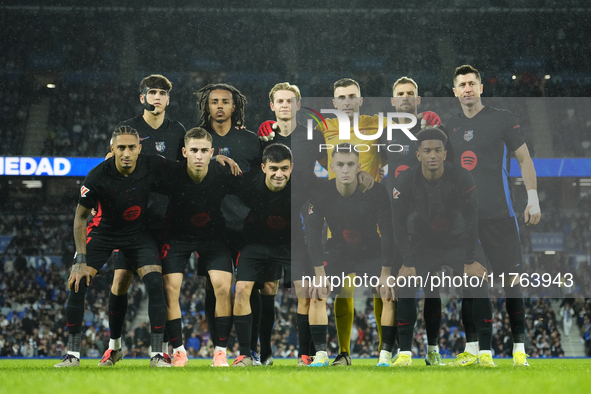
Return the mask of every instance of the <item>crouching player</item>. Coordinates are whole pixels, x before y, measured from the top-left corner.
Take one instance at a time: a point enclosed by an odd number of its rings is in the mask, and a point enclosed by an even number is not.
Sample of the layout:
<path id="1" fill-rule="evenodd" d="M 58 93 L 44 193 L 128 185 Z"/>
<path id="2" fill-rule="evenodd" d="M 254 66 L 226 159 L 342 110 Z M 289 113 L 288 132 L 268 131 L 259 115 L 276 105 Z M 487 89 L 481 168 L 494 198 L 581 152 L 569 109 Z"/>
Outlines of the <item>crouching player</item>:
<path id="1" fill-rule="evenodd" d="M 236 288 L 234 310 L 234 323 L 240 348 L 240 355 L 231 366 L 238 367 L 252 366 L 251 343 L 253 319 L 249 299 L 255 283 L 263 283 L 267 286 L 275 286 L 283 270 L 290 273 L 291 257 L 291 187 L 290 178 L 293 165 L 291 150 L 283 144 L 271 144 L 263 151 L 261 168 L 263 172 L 245 179 L 238 194 L 250 211 L 244 224 L 245 245 L 240 252 L 236 266 Z"/>
<path id="2" fill-rule="evenodd" d="M 359 155 L 349 143 L 339 144 L 333 151 L 331 167 L 336 177 L 327 182 L 317 194 L 309 209 L 305 228 L 307 244 L 315 272 L 310 293 L 310 328 L 316 353 L 311 367 L 329 366 L 326 341 L 328 322 L 326 307 L 326 299 L 331 290 L 330 281 L 325 285 L 325 276 L 337 277 L 343 281 L 351 281 L 350 272 L 369 278 L 373 275 L 376 279 L 381 270 L 392 264 L 384 262 L 392 256 L 390 240 L 393 236 L 391 210 L 389 199 L 385 187 L 377 183 L 365 194 L 358 190 L 357 174 L 360 170 Z M 333 235 L 323 248 L 322 235 L 325 219 Z M 383 303 L 388 315 L 394 314 L 391 296 L 389 302 Z M 370 281 L 364 284 L 368 288 L 377 286 Z M 384 338 L 384 343 L 388 342 L 393 344 L 393 338 Z M 347 287 L 352 287 L 350 282 Z"/>
<path id="3" fill-rule="evenodd" d="M 76 257 L 68 282 L 71 290 L 66 307 L 66 315 L 68 330 L 68 354 L 54 367 L 74 367 L 80 365 L 81 332 L 84 312 L 84 298 L 91 279 L 97 274 L 114 249 L 118 249 L 126 255 L 128 261 L 116 263 L 115 270 L 127 270 L 127 275 L 133 275 L 133 271 L 137 272 L 145 285 L 149 300 L 148 310 L 151 329 L 151 367 L 171 367 L 170 362 L 163 357 L 162 344 L 166 319 L 166 305 L 163 287 L 162 272 L 156 244 L 146 228 L 146 217 L 148 193 L 162 169 L 166 159 L 156 156 L 140 155 L 141 146 L 137 130 L 127 126 L 121 126 L 112 133 L 112 149 L 114 156 L 100 164 L 90 171 L 82 185 L 74 222 L 74 236 L 76 247 Z M 119 343 L 109 356 L 112 365 L 123 358 Z M 87 219 L 94 207 L 98 207 L 96 215 L 87 227 Z"/>
<path id="4" fill-rule="evenodd" d="M 198 127 L 188 131 L 185 136 L 185 146 L 181 149 L 186 160 L 176 163 L 169 163 L 163 177 L 156 184 L 155 191 L 168 195 L 170 199 L 161 250 L 163 273 L 168 308 L 167 329 L 173 349 L 173 366 L 182 367 L 189 363 L 183 343 L 179 298 L 184 272 L 190 256 L 194 250 L 199 254 L 198 273 L 211 279 L 216 297 L 215 321 L 216 335 L 213 339 L 215 345 L 213 367 L 227 367 L 226 348 L 232 325 L 231 304 L 232 265 L 231 253 L 226 243 L 226 228 L 221 209 L 222 201 L 227 194 L 233 192 L 237 180 L 228 166 L 210 162 L 213 155 L 212 137 L 205 129 Z M 238 166 L 230 167 L 236 172 Z"/>
<path id="5" fill-rule="evenodd" d="M 431 287 L 433 278 L 443 265 L 451 267 L 455 274 L 486 279 L 486 269 L 477 261 L 484 261 L 483 253 L 477 253 L 478 239 L 477 193 L 474 179 L 468 171 L 455 164 L 445 161 L 447 136 L 440 130 L 436 128 L 421 131 L 417 136 L 417 157 L 420 163 L 401 173 L 395 180 L 392 203 L 395 239 L 402 255 L 403 263 L 397 277 L 398 295 L 397 319 L 400 353 L 393 366 L 399 367 L 412 365 L 411 351 L 414 325 L 417 317 L 416 294 L 423 283 L 425 297 L 439 298 L 439 289 Z M 489 299 L 487 282 L 482 286 L 464 288 L 465 295 L 474 299 L 473 312 L 479 327 L 480 366 L 494 367 L 491 354 L 492 316 L 492 307 Z M 441 316 L 441 302 L 438 309 L 425 316 L 428 341 L 426 365 L 443 365 L 438 349 L 437 342 Z M 407 221 L 409 212 L 417 212 L 413 233 L 409 240 Z M 432 281 L 421 283 L 430 276 Z"/>

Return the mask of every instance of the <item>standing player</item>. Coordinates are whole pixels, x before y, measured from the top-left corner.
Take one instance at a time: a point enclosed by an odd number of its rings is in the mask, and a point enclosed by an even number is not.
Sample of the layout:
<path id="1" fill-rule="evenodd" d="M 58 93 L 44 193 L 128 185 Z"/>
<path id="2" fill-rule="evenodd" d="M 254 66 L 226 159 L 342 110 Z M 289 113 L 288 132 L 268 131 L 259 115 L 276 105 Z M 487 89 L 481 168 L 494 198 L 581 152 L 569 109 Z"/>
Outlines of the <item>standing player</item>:
<path id="1" fill-rule="evenodd" d="M 334 366 L 345 365 L 351 365 L 350 351 L 350 340 L 354 317 L 354 304 L 353 299 L 354 287 L 344 287 L 335 300 L 334 308 L 339 346 L 339 354 L 333 363 Z M 359 113 L 359 109 L 363 102 L 359 85 L 354 79 L 344 78 L 334 82 L 334 94 L 333 105 L 348 116 L 353 126 L 354 115 Z M 380 170 L 383 166 L 382 157 L 374 145 L 369 151 L 359 153 L 360 169 L 368 173 L 377 181 L 379 180 Z M 321 129 L 327 144 L 336 145 L 344 142 L 348 142 L 354 145 L 368 142 L 360 139 L 353 133 L 352 127 L 349 141 L 340 141 L 338 137 L 339 133 L 339 123 L 337 118 L 326 119 L 328 130 Z M 379 116 L 360 115 L 358 127 L 366 135 L 372 135 L 379 132 Z M 382 349 L 382 336 L 381 325 L 382 303 L 380 298 L 374 297 L 374 311 L 380 337 L 379 349 Z M 333 179 L 335 175 L 332 164 L 332 151 L 328 150 L 328 161 L 329 179 Z M 384 118 L 384 128 L 387 123 Z"/>
<path id="2" fill-rule="evenodd" d="M 118 126 L 130 126 L 138 131 L 143 148 L 143 153 L 161 155 L 171 160 L 182 160 L 182 149 L 184 145 L 184 141 L 185 129 L 181 123 L 166 118 L 166 110 L 170 102 L 170 93 L 172 89 L 172 84 L 165 76 L 154 74 L 143 79 L 139 84 L 140 101 L 143 105 L 144 109 L 142 114 L 136 117 L 121 122 Z"/>
<path id="3" fill-rule="evenodd" d="M 274 142 L 283 144 L 290 148 L 294 158 L 294 169 L 291 175 L 291 183 L 297 191 L 299 199 L 292 202 L 293 211 L 292 217 L 300 217 L 298 209 L 312 194 L 318 179 L 314 172 L 316 162 L 326 162 L 326 152 L 319 149 L 324 140 L 320 132 L 314 129 L 312 140 L 307 139 L 307 130 L 296 122 L 296 115 L 301 106 L 301 95 L 298 87 L 287 82 L 276 84 L 269 93 L 270 105 L 271 110 L 275 113 L 276 121 L 267 121 L 260 125 L 258 134 L 263 141 L 262 146 L 265 147 L 271 144 L 270 139 Z M 308 314 L 309 306 L 309 298 L 307 294 L 298 294 L 303 290 L 301 280 L 294 280 L 294 287 L 298 296 L 297 319 L 299 347 L 298 360 L 298 366 L 309 365 L 311 361 L 312 347 L 312 340 L 310 335 Z M 260 335 L 261 347 L 261 355 L 264 361 L 267 353 L 271 354 L 271 336 L 274 320 L 274 296 L 277 290 L 276 282 L 271 282 L 275 287 L 266 286 L 261 292 L 261 297 L 263 301 Z M 292 226 L 292 236 L 297 237 L 293 232 L 303 232 L 300 227 Z M 307 252 L 301 258 L 307 258 Z M 253 338 L 257 335 L 253 331 Z"/>
<path id="4" fill-rule="evenodd" d="M 245 106 L 248 100 L 239 90 L 229 84 L 209 84 L 196 92 L 198 99 L 197 104 L 201 114 L 201 122 L 200 126 L 210 133 L 213 139 L 212 146 L 214 151 L 213 156 L 232 157 L 245 173 L 251 168 L 258 171 L 260 161 L 260 144 L 254 133 L 245 129 Z M 241 247 L 243 221 L 248 211 L 241 200 L 236 195 L 228 195 L 222 203 L 222 209 L 227 226 L 228 236 L 231 241 L 230 246 L 234 260 Z M 205 314 L 214 344 L 222 338 L 216 333 L 215 318 L 216 302 L 215 293 L 208 278 L 205 299 Z M 255 321 L 257 324 L 260 319 L 261 300 L 258 292 L 253 292 L 253 308 L 255 312 Z M 257 353 L 253 351 L 256 366 L 260 364 L 260 358 Z M 203 271 L 199 274 L 207 276 Z"/>
<path id="5" fill-rule="evenodd" d="M 401 173 L 395 182 L 392 206 L 395 238 L 402 254 L 403 264 L 398 273 L 398 277 L 406 277 L 407 282 L 403 286 L 397 281 L 399 296 L 397 313 L 400 354 L 392 366 L 412 366 L 411 351 L 414 326 L 416 322 L 416 294 L 420 287 L 424 289 L 426 303 L 429 298 L 436 300 L 425 319 L 428 341 L 426 365 L 443 365 L 437 345 L 441 316 L 441 305 L 438 288 L 433 289 L 427 281 L 429 274 L 440 270 L 443 265 L 451 267 L 458 276 L 464 274 L 481 278 L 487 273 L 482 265 L 475 260 L 478 240 L 477 194 L 474 180 L 469 172 L 452 163 L 445 162 L 447 138 L 442 130 L 435 128 L 422 131 L 417 135 L 417 157 L 420 163 Z M 465 292 L 478 297 L 474 299 L 474 314 L 480 327 L 480 365 L 494 367 L 491 351 L 492 323 L 492 309 L 487 286 L 472 288 L 464 288 Z M 417 212 L 413 225 L 414 231 L 409 240 L 408 221 L 410 212 Z M 417 285 L 416 277 L 422 279 Z"/>
<path id="6" fill-rule="evenodd" d="M 436 126 L 443 130 L 439 116 L 431 111 L 427 111 L 418 113 L 418 107 L 421 102 L 421 98 L 418 94 L 418 85 L 413 79 L 406 77 L 400 77 L 393 85 L 393 96 L 391 99 L 392 106 L 396 108 L 396 112 L 412 114 L 416 117 L 418 121 L 416 125 L 409 130 L 415 136 L 424 128 Z M 392 194 L 393 186 L 396 177 L 403 171 L 417 164 L 416 157 L 414 153 L 414 141 L 409 140 L 406 136 L 402 137 L 397 135 L 393 135 L 394 140 L 387 140 L 386 134 L 383 134 L 380 141 L 385 144 L 399 144 L 403 146 L 402 152 L 395 152 L 387 151 L 388 175 L 385 182 L 390 195 Z M 447 160 L 453 161 L 449 141 L 445 149 L 448 151 Z M 403 124 L 412 122 L 410 118 L 403 117 L 398 119 L 398 123 Z"/>
<path id="7" fill-rule="evenodd" d="M 157 74 L 152 74 L 141 81 L 139 85 L 139 99 L 144 108 L 141 115 L 121 122 L 117 127 L 128 126 L 137 130 L 142 146 L 142 154 L 160 155 L 172 161 L 183 159 L 182 150 L 184 142 L 185 129 L 181 123 L 166 118 L 166 110 L 170 102 L 170 93 L 172 89 L 172 83 L 164 76 Z M 111 366 L 115 363 L 114 359 L 121 359 L 118 355 L 121 351 L 121 338 L 127 307 L 127 292 L 133 278 L 133 274 L 122 277 L 127 271 L 121 269 L 114 277 L 109 299 L 109 303 L 111 311 L 109 315 L 110 339 L 109 345 L 98 366 Z M 146 217 L 148 228 L 157 243 L 160 243 L 160 236 L 169 199 L 160 194 L 150 193 Z M 168 336 L 165 331 L 164 355 L 168 359 Z M 122 254 L 117 253 L 115 259 L 126 259 Z"/>
<path id="8" fill-rule="evenodd" d="M 231 254 L 226 242 L 225 223 L 221 209 L 222 199 L 231 192 L 236 181 L 228 168 L 215 163 L 209 163 L 213 154 L 211 135 L 201 127 L 190 129 L 186 134 L 182 152 L 186 159 L 179 163 L 170 163 L 162 178 L 157 183 L 155 190 L 170 196 L 170 200 L 161 253 L 168 308 L 167 330 L 169 334 L 174 353 L 173 366 L 183 367 L 188 361 L 182 338 L 181 313 L 179 298 L 184 272 L 190 255 L 195 251 L 199 254 L 198 271 L 206 272 L 212 283 L 217 301 L 215 307 L 215 321 L 216 331 L 219 337 L 214 352 L 213 367 L 227 366 L 226 349 L 232 323 L 231 314 L 231 286 L 233 269 Z"/>
<path id="9" fill-rule="evenodd" d="M 480 243 L 493 270 L 506 273 L 522 273 L 521 249 L 517 223 L 509 189 L 510 152 L 514 152 L 520 166 L 529 201 L 524 213 L 526 223 L 531 226 L 539 222 L 541 214 L 537 192 L 536 172 L 526 144 L 514 115 L 508 111 L 482 105 L 481 98 L 483 88 L 479 71 L 470 65 L 464 65 L 456 68 L 453 78 L 454 93 L 461 103 L 462 111 L 447 121 L 449 137 L 455 153 L 455 162 L 470 171 L 474 178 L 481 197 L 478 211 Z M 509 316 L 513 340 L 513 353 L 514 365 L 528 366 L 524 345 L 525 329 L 525 308 L 520 287 L 505 287 L 507 312 Z M 467 349 L 459 355 L 455 365 L 469 365 L 477 360 L 476 327 L 469 313 L 469 303 L 463 302 L 462 314 L 466 331 Z"/>
<path id="10" fill-rule="evenodd" d="M 316 367 L 328 366 L 328 360 L 326 340 L 328 319 L 326 309 L 326 298 L 331 290 L 324 286 L 323 279 L 328 274 L 352 283 L 352 277 L 346 275 L 350 273 L 376 275 L 385 267 L 392 266 L 384 261 L 392 257 L 391 242 L 393 235 L 390 203 L 384 186 L 377 184 L 364 194 L 357 189 L 357 173 L 360 169 L 359 155 L 350 144 L 343 143 L 336 146 L 332 153 L 331 168 L 336 177 L 322 187 L 310 207 L 305 230 L 309 251 L 315 270 L 314 286 L 311 290 L 310 327 L 317 353 L 311 366 Z M 323 248 L 322 233 L 325 219 L 333 235 Z M 393 316 L 393 302 L 388 302 L 383 306 L 391 309 L 387 312 Z M 391 343 L 394 338 L 383 338 Z M 351 360 L 347 355 L 349 366 Z M 349 283 L 348 288 L 354 287 Z"/>
<path id="11" fill-rule="evenodd" d="M 441 125 L 440 117 L 430 110 L 419 114 L 417 110 L 422 98 L 418 95 L 418 86 L 413 79 L 406 77 L 400 77 L 393 85 L 393 96 L 391 100 L 391 105 L 396 108 L 396 112 L 412 114 L 418 119 L 417 124 L 409 130 L 415 137 L 423 128 Z M 400 144 L 404 148 L 399 152 L 393 152 L 387 149 L 388 175 L 384 182 L 391 200 L 392 200 L 395 179 L 401 172 L 417 164 L 416 156 L 413 152 L 414 141 L 409 140 L 407 136 L 393 136 L 394 140 L 387 140 L 387 135 L 383 134 L 380 141 L 385 144 Z M 378 366 L 387 366 L 391 365 L 392 353 L 397 342 L 397 327 L 393 316 L 382 315 L 382 331 L 393 331 L 393 333 L 384 334 L 384 336 L 395 338 L 394 343 L 383 343 L 378 362 Z M 433 319 L 440 320 L 440 300 L 435 298 L 426 298 L 424 308 L 425 320 Z M 397 119 L 399 124 L 411 123 L 411 119 L 407 117 L 402 117 Z M 452 158 L 451 147 L 447 144 L 448 159 Z M 395 273 L 401 267 L 392 267 Z M 412 214 L 408 220 L 412 222 Z"/>
<path id="12" fill-rule="evenodd" d="M 68 354 L 56 367 L 80 366 L 81 331 L 84 309 L 84 298 L 91 278 L 95 276 L 114 249 L 120 249 L 126 256 L 128 262 L 116 261 L 116 271 L 135 269 L 145 284 L 149 299 L 149 314 L 152 334 L 151 339 L 152 356 L 150 366 L 161 367 L 170 367 L 170 361 L 163 357 L 162 344 L 166 319 L 166 304 L 164 295 L 161 269 L 156 243 L 146 230 L 145 221 L 149 191 L 165 160 L 156 156 L 140 155 L 141 147 L 137 130 L 124 126 L 116 129 L 112 136 L 112 148 L 114 156 L 91 170 L 83 183 L 74 222 L 74 235 L 77 252 L 68 283 L 71 290 L 66 309 L 68 332 Z M 97 206 L 99 210 L 86 229 L 86 221 L 92 209 Z M 121 359 L 122 354 L 113 355 L 113 364 Z M 120 277 L 129 276 L 128 272 Z"/>
<path id="13" fill-rule="evenodd" d="M 275 283 L 283 270 L 289 274 L 291 267 L 291 188 L 290 177 L 293 166 L 291 150 L 283 144 L 272 144 L 263 151 L 262 173 L 249 174 L 243 183 L 239 194 L 241 198 L 250 209 L 248 216 L 245 221 L 245 246 L 240 250 L 236 273 L 236 290 L 234 310 L 234 322 L 240 348 L 240 356 L 234 360 L 233 366 L 237 367 L 252 366 L 254 361 L 251 355 L 251 342 L 253 322 L 249 299 L 255 283 Z M 304 242 L 302 237 L 299 247 L 302 248 Z M 266 354 L 262 352 L 263 360 L 266 360 Z"/>

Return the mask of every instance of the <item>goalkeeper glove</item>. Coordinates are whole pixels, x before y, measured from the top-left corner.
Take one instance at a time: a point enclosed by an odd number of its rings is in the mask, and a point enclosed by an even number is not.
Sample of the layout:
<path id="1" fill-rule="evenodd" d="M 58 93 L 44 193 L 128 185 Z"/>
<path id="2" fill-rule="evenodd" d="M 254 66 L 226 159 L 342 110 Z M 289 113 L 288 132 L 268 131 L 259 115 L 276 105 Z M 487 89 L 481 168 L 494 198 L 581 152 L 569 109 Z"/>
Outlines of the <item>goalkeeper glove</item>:
<path id="1" fill-rule="evenodd" d="M 261 125 L 258 130 L 257 134 L 260 140 L 265 141 L 265 142 L 273 140 L 275 136 L 275 132 L 278 131 L 279 127 L 276 121 L 266 121 L 261 124 Z"/>
<path id="2" fill-rule="evenodd" d="M 421 113 L 416 117 L 420 120 L 421 124 L 421 129 L 423 129 L 435 127 L 441 124 L 441 120 L 439 116 L 435 113 L 431 111 L 426 111 Z"/>

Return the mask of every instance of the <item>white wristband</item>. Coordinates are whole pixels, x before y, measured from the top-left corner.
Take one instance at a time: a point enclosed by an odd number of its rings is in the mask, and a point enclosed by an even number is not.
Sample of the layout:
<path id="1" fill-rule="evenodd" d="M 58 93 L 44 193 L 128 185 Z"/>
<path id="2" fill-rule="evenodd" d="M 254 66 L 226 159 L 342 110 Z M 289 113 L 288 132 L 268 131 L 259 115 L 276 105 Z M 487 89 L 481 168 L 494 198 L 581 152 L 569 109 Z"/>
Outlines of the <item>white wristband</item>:
<path id="1" fill-rule="evenodd" d="M 537 190 L 533 189 L 531 189 L 527 191 L 528 197 L 528 201 L 527 206 L 531 206 L 531 207 L 529 211 L 530 215 L 536 214 L 541 212 Z"/>

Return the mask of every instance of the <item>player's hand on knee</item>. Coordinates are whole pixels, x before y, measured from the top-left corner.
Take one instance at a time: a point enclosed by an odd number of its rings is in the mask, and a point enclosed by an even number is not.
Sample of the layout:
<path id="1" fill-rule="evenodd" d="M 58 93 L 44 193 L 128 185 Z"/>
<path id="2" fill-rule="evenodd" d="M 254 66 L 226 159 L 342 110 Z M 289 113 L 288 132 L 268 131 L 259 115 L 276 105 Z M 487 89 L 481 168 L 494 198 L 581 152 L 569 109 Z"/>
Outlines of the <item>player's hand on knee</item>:
<path id="1" fill-rule="evenodd" d="M 384 299 L 387 302 L 389 302 L 396 299 L 396 289 L 394 286 L 390 287 L 384 285 L 384 287 L 378 287 L 378 293 L 380 294 L 380 298 Z"/>
<path id="2" fill-rule="evenodd" d="M 417 119 L 420 123 L 421 127 L 421 129 L 432 128 L 440 125 L 441 124 L 441 120 L 439 116 L 435 113 L 431 111 L 426 111 L 419 114 L 418 113 Z"/>
<path id="3" fill-rule="evenodd" d="M 314 283 L 310 289 L 310 297 L 313 302 L 318 302 L 323 300 L 327 298 L 331 290 L 330 287 L 330 283 L 326 282 L 324 276 L 317 276 Z M 315 285 L 318 284 L 318 286 Z"/>
<path id="4" fill-rule="evenodd" d="M 85 278 L 87 286 L 89 286 L 91 277 L 90 272 L 86 263 L 86 255 L 82 254 L 77 254 L 76 256 L 74 265 L 72 267 L 70 275 L 68 281 L 68 286 L 71 291 L 73 286 L 76 293 L 77 293 L 79 289 L 79 285 L 81 280 Z"/>
<path id="5" fill-rule="evenodd" d="M 393 281 L 391 276 L 385 276 L 381 275 L 379 279 L 378 284 L 376 288 L 377 292 L 380 296 L 380 298 L 384 299 L 388 302 L 396 298 L 395 289 L 395 281 Z M 390 278 L 390 280 L 387 279 Z"/>
<path id="6" fill-rule="evenodd" d="M 259 128 L 257 134 L 260 139 L 265 142 L 273 140 L 276 131 L 279 131 L 279 126 L 277 122 L 269 120 L 262 123 Z"/>
<path id="7" fill-rule="evenodd" d="M 217 155 L 216 157 L 216 161 L 223 166 L 229 165 L 232 174 L 236 176 L 241 174 L 243 172 L 242 171 L 236 162 L 232 159 L 226 156 L 221 155 Z"/>
<path id="8" fill-rule="evenodd" d="M 488 281 L 487 274 L 488 274 L 487 269 L 478 262 L 474 260 L 474 263 L 470 264 L 464 264 L 464 273 L 470 277 L 473 276 L 481 278 L 484 278 L 485 281 Z"/>
<path id="9" fill-rule="evenodd" d="M 374 178 L 368 173 L 364 171 L 360 171 L 357 175 L 359 184 L 358 185 L 358 189 L 362 192 L 364 193 L 372 188 L 375 182 Z"/>

